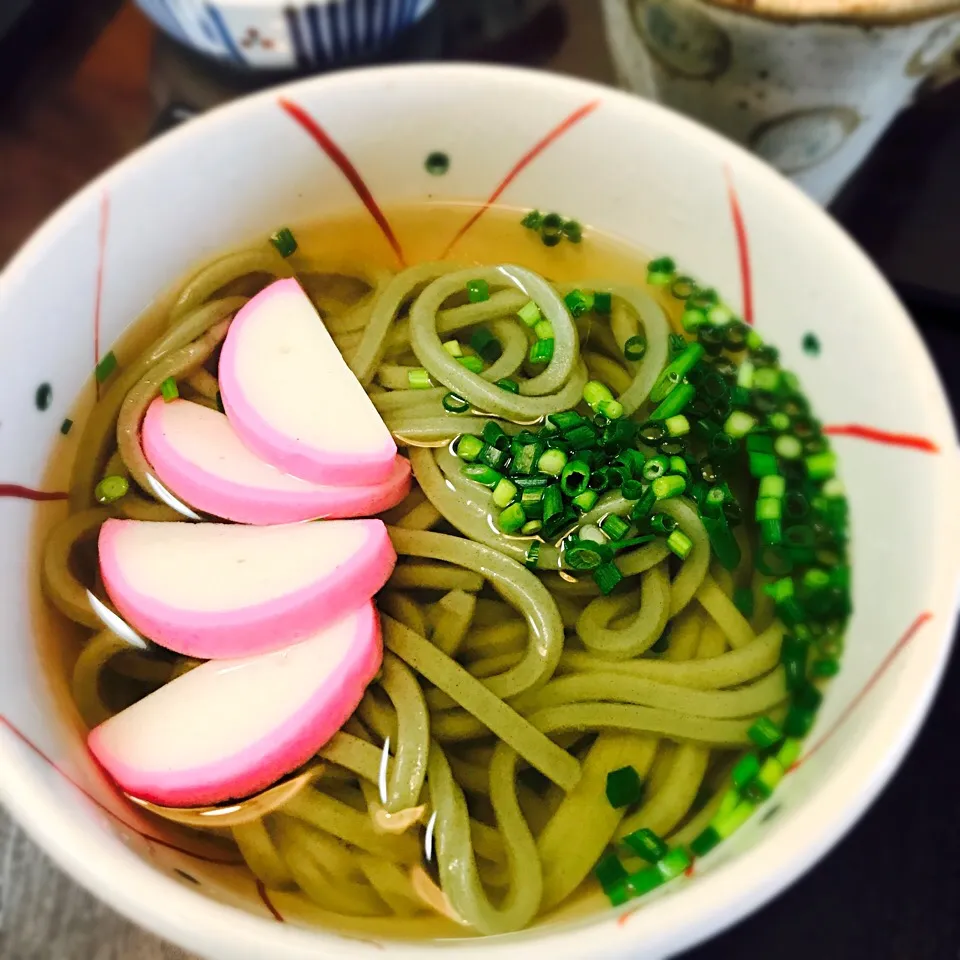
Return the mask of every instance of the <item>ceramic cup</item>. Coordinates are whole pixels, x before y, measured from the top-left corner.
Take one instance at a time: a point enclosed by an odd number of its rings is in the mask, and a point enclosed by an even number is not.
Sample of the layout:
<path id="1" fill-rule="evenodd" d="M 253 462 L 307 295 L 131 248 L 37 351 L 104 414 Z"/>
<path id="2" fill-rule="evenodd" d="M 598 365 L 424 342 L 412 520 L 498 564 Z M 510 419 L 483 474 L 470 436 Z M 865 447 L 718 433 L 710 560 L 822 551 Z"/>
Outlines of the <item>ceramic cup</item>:
<path id="1" fill-rule="evenodd" d="M 359 929 L 347 937 L 316 926 L 311 909 L 291 893 L 264 892 L 235 861 L 198 839 L 176 839 L 117 796 L 92 764 L 60 670 L 45 664 L 33 634 L 44 616 L 30 531 L 63 515 L 57 489 L 38 490 L 50 456 L 72 457 L 80 423 L 63 436 L 60 426 L 82 388 L 92 402 L 89 373 L 121 332 L 156 297 L 204 259 L 290 224 L 354 210 L 370 217 L 370 246 L 399 261 L 414 240 L 402 230 L 379 232 L 373 210 L 389 225 L 392 209 L 409 202 L 498 200 L 519 209 L 561 210 L 587 225 L 581 252 L 598 229 L 648 251 L 670 252 L 689 273 L 709 281 L 782 352 L 783 364 L 796 372 L 836 445 L 851 507 L 854 611 L 840 675 L 832 682 L 801 761 L 758 814 L 685 876 L 641 901 L 583 916 L 564 915 L 536 929 L 465 945 L 430 944 L 430 957 L 528 960 L 532 950 L 556 960 L 662 960 L 733 922 L 777 893 L 819 858 L 856 820 L 896 768 L 925 714 L 950 647 L 960 563 L 957 437 L 933 367 L 905 312 L 869 262 L 823 212 L 763 162 L 680 115 L 612 89 L 545 74 L 461 65 L 356 70 L 277 88 L 190 121 L 131 156 L 85 189 L 38 231 L 0 277 L 0 611 L 0 799 L 36 841 L 70 874 L 130 919 L 210 960 L 423 960 L 424 948 Z M 453 236 L 436 236 L 426 259 L 441 257 Z M 531 255 L 542 248 L 530 233 Z"/>
<path id="2" fill-rule="evenodd" d="M 960 38 L 960 4 L 952 0 L 628 0 L 603 0 L 608 40 L 619 78 L 624 87 L 695 117 L 750 148 L 789 177 L 820 203 L 827 204 L 872 148 L 898 111 L 910 100 L 916 89 Z"/>

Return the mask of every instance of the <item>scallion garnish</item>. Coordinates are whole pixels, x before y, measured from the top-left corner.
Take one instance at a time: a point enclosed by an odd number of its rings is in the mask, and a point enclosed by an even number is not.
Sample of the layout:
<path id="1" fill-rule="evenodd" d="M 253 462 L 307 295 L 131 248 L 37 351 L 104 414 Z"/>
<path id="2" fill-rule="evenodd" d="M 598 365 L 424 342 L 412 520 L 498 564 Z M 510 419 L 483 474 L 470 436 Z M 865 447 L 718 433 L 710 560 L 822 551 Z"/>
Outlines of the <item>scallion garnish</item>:
<path id="1" fill-rule="evenodd" d="M 547 363 L 552 359 L 554 350 L 554 340 L 551 338 L 536 340 L 530 347 L 528 356 L 531 363 Z"/>
<path id="2" fill-rule="evenodd" d="M 487 281 L 483 279 L 472 279 L 467 281 L 466 286 L 468 301 L 472 303 L 482 302 L 489 299 L 489 287 Z"/>
<path id="3" fill-rule="evenodd" d="M 499 340 L 485 327 L 477 327 L 470 339 L 470 344 L 474 351 L 486 362 L 493 363 L 502 355 L 502 347 Z"/>
<path id="4" fill-rule="evenodd" d="M 442 343 L 445 350 L 450 356 L 457 357 L 463 356 L 463 351 L 460 343 L 456 340 L 449 340 Z"/>
<path id="5" fill-rule="evenodd" d="M 504 378 L 496 381 L 496 385 L 502 389 L 514 394 L 519 394 L 519 384 L 513 380 L 508 378 Z"/>
<path id="6" fill-rule="evenodd" d="M 118 368 L 118 361 L 113 351 L 109 351 L 98 363 L 95 369 L 95 377 L 98 383 L 104 383 L 109 377 Z"/>
<path id="7" fill-rule="evenodd" d="M 180 397 L 176 380 L 172 377 L 168 377 L 160 384 L 160 392 L 162 397 L 165 402 L 169 402 Z"/>
<path id="8" fill-rule="evenodd" d="M 451 392 L 444 395 L 441 402 L 444 409 L 451 413 L 458 414 L 462 414 L 468 412 L 471 407 L 468 401 L 458 395 Z"/>
<path id="9" fill-rule="evenodd" d="M 600 291 L 594 292 L 594 303 L 593 308 L 595 313 L 602 315 L 610 315 L 612 308 L 612 296 L 610 292 Z"/>
<path id="10" fill-rule="evenodd" d="M 596 568 L 593 572 L 594 579 L 603 595 L 609 595 L 617 585 L 622 581 L 623 577 L 619 569 L 613 561 L 609 561 L 602 564 Z"/>
<path id="11" fill-rule="evenodd" d="M 269 236 L 270 241 L 283 258 L 287 258 L 297 251 L 298 247 L 298 243 L 291 230 L 284 226 Z"/>
<path id="12" fill-rule="evenodd" d="M 632 805 L 639 802 L 642 792 L 642 781 L 635 768 L 631 766 L 626 766 L 608 773 L 606 783 L 606 795 L 611 807 L 618 808 Z"/>
<path id="13" fill-rule="evenodd" d="M 457 357 L 457 362 L 461 364 L 464 368 L 475 374 L 479 374 L 483 372 L 484 366 L 482 359 L 477 356 L 470 355 L 466 356 Z"/>
<path id="14" fill-rule="evenodd" d="M 517 315 L 523 322 L 527 326 L 532 328 L 541 320 L 542 316 L 540 309 L 535 302 L 531 300 L 517 311 Z"/>
<path id="15" fill-rule="evenodd" d="M 103 505 L 115 502 L 125 496 L 129 490 L 129 483 L 126 477 L 119 475 L 112 475 L 102 478 L 97 484 L 94 491 L 95 500 Z"/>
<path id="16" fill-rule="evenodd" d="M 62 421 L 60 429 L 61 434 L 65 436 L 68 435 L 73 425 L 73 420 L 67 418 Z"/>
<path id="17" fill-rule="evenodd" d="M 412 368 L 407 372 L 408 385 L 410 389 L 427 389 L 432 388 L 433 384 L 428 371 L 424 368 Z"/>
<path id="18" fill-rule="evenodd" d="M 624 356 L 629 361 L 639 361 L 645 355 L 647 348 L 647 343 L 646 338 L 642 335 L 631 336 L 624 344 Z"/>

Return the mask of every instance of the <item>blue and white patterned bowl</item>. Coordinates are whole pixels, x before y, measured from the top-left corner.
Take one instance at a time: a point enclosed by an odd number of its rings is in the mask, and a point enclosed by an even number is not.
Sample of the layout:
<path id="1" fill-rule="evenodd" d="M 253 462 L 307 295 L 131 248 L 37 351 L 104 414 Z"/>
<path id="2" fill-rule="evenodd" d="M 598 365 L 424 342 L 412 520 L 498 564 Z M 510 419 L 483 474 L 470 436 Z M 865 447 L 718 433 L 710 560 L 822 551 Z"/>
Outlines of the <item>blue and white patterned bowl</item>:
<path id="1" fill-rule="evenodd" d="M 245 68 L 268 70 L 314 70 L 369 58 L 386 47 L 399 34 L 422 17 L 434 5 L 434 0 L 320 0 L 313 2 L 277 0 L 136 0 L 139 7 L 163 30 L 179 42 L 208 56 Z"/>

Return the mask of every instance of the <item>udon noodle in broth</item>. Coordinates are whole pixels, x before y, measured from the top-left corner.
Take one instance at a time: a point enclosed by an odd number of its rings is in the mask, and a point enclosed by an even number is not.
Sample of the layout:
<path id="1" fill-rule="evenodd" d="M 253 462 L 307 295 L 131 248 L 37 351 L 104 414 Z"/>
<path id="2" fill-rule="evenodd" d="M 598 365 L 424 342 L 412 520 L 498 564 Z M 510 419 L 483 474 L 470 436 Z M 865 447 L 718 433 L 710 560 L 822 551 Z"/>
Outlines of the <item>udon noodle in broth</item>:
<path id="1" fill-rule="evenodd" d="M 796 761 L 828 677 L 837 671 L 849 607 L 845 501 L 831 452 L 794 376 L 779 366 L 778 355 L 710 289 L 663 256 L 653 260 L 574 224 L 490 209 L 445 261 L 431 259 L 438 241 L 464 220 L 464 208 L 427 206 L 390 213 L 414 266 L 398 269 L 378 234 L 361 218 L 295 228 L 274 247 L 266 239 L 213 261 L 182 282 L 116 345 L 92 409 L 78 412 L 68 514 L 49 533 L 43 554 L 43 592 L 59 613 L 74 703 L 91 730 L 201 664 L 138 635 L 115 611 L 98 569 L 95 540 L 107 518 L 187 524 L 213 520 L 195 503 L 159 482 L 142 444 L 143 418 L 159 396 L 222 411 L 219 355 L 237 312 L 277 279 L 296 278 L 413 470 L 410 494 L 382 514 L 399 563 L 375 599 L 385 648 L 380 670 L 349 717 L 274 803 L 230 797 L 254 815 L 214 833 L 236 848 L 268 890 L 296 891 L 330 926 L 417 938 L 517 931 L 563 909 L 624 903 L 669 881 L 741 826 Z M 316 410 L 316 416 L 350 417 L 350 410 Z"/>

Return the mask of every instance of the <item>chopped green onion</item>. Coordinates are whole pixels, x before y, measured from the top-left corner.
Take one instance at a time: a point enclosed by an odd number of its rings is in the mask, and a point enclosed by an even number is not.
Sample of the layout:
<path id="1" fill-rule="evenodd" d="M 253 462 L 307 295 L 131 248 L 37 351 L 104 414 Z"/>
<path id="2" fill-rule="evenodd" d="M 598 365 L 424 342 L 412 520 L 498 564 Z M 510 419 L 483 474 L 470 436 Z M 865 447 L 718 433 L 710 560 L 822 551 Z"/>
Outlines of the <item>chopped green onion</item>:
<path id="1" fill-rule="evenodd" d="M 707 316 L 710 323 L 715 326 L 723 326 L 731 322 L 733 315 L 731 311 L 725 306 L 721 304 L 717 304 L 708 311 Z"/>
<path id="2" fill-rule="evenodd" d="M 741 438 L 746 436 L 753 428 L 757 422 L 755 418 L 749 414 L 743 411 L 734 411 L 729 416 L 724 424 L 723 429 L 726 434 L 734 438 Z"/>
<path id="3" fill-rule="evenodd" d="M 580 540 L 588 540 L 594 543 L 603 544 L 607 544 L 607 538 L 598 526 L 590 524 L 585 524 L 580 529 L 579 534 Z"/>
<path id="4" fill-rule="evenodd" d="M 445 350 L 450 356 L 457 357 L 463 356 L 463 351 L 460 342 L 457 340 L 449 340 L 442 343 Z"/>
<path id="5" fill-rule="evenodd" d="M 710 852 L 720 843 L 722 838 L 713 826 L 707 826 L 690 844 L 690 849 L 693 854 L 698 857 L 704 857 Z"/>
<path id="6" fill-rule="evenodd" d="M 538 563 L 541 544 L 535 541 L 528 546 L 525 558 L 525 565 L 531 569 L 536 569 Z"/>
<path id="7" fill-rule="evenodd" d="M 593 508 L 599 498 L 599 494 L 595 491 L 589 489 L 574 497 L 571 501 L 574 507 L 583 512 L 587 512 Z"/>
<path id="8" fill-rule="evenodd" d="M 711 547 L 718 560 L 725 569 L 732 570 L 736 568 L 741 558 L 741 550 L 730 528 L 728 519 L 722 511 L 718 517 L 713 517 L 702 515 L 701 520 L 710 540 Z"/>
<path id="9" fill-rule="evenodd" d="M 696 390 L 692 384 L 680 382 L 675 385 L 650 415 L 650 420 L 664 420 L 680 414 L 695 396 Z"/>
<path id="10" fill-rule="evenodd" d="M 687 462 L 680 455 L 671 455 L 669 468 L 670 472 L 688 478 L 689 476 L 689 468 Z"/>
<path id="11" fill-rule="evenodd" d="M 609 420 L 618 420 L 624 415 L 624 406 L 618 401 L 613 399 L 611 400 L 603 400 L 598 405 L 598 411 Z"/>
<path id="12" fill-rule="evenodd" d="M 562 229 L 563 234 L 571 243 L 579 243 L 582 239 L 582 226 L 575 220 L 568 220 L 564 222 Z"/>
<path id="13" fill-rule="evenodd" d="M 734 810 L 722 817 L 716 817 L 712 823 L 712 827 L 721 840 L 730 836 L 745 823 L 751 817 L 755 810 L 754 802 L 744 799 Z"/>
<path id="14" fill-rule="evenodd" d="M 754 609 L 754 598 L 753 591 L 748 587 L 741 587 L 735 589 L 733 598 L 734 604 L 743 616 L 747 618 L 752 617 Z"/>
<path id="15" fill-rule="evenodd" d="M 563 218 L 558 213 L 550 213 L 543 217 L 540 225 L 541 239 L 544 244 L 549 247 L 557 245 L 560 241 L 562 237 Z"/>
<path id="16" fill-rule="evenodd" d="M 565 464 L 560 475 L 561 489 L 564 495 L 572 499 L 587 491 L 591 471 L 589 465 L 582 460 L 575 460 Z"/>
<path id="17" fill-rule="evenodd" d="M 684 311 L 681 317 L 681 325 L 685 331 L 691 333 L 695 332 L 707 322 L 707 318 L 706 313 L 702 310 L 688 306 Z"/>
<path id="18" fill-rule="evenodd" d="M 542 319 L 541 311 L 535 302 L 531 300 L 517 311 L 518 317 L 522 320 L 525 325 L 532 328 Z"/>
<path id="19" fill-rule="evenodd" d="M 451 413 L 460 414 L 468 412 L 471 407 L 468 401 L 458 395 L 451 392 L 444 395 L 441 402 L 444 409 Z"/>
<path id="20" fill-rule="evenodd" d="M 456 358 L 457 362 L 472 373 L 479 374 L 483 372 L 484 366 L 483 362 L 479 356 L 462 356 Z"/>
<path id="21" fill-rule="evenodd" d="M 803 452 L 803 446 L 800 440 L 795 436 L 788 434 L 784 434 L 776 438 L 774 444 L 774 448 L 777 454 L 782 458 L 791 460 L 799 458 Z"/>
<path id="22" fill-rule="evenodd" d="M 567 463 L 567 455 L 563 450 L 557 449 L 549 449 L 540 456 L 537 467 L 540 472 L 548 474 L 555 477 L 559 477 Z"/>
<path id="23" fill-rule="evenodd" d="M 576 289 L 569 292 L 564 298 L 565 303 L 572 316 L 576 318 L 581 316 L 593 307 L 594 299 L 593 294 Z"/>
<path id="24" fill-rule="evenodd" d="M 777 724 L 768 717 L 759 717 L 748 730 L 747 734 L 750 740 L 763 750 L 775 745 L 783 738 L 783 734 Z"/>
<path id="25" fill-rule="evenodd" d="M 528 517 L 536 519 L 542 518 L 544 487 L 522 489 L 520 501 L 523 508 Z"/>
<path id="26" fill-rule="evenodd" d="M 759 771 L 746 790 L 746 796 L 750 799 L 761 802 L 769 798 L 784 776 L 785 770 L 777 758 L 771 756 L 765 760 Z"/>
<path id="27" fill-rule="evenodd" d="M 493 491 L 492 500 L 495 506 L 501 508 L 505 508 L 517 497 L 518 489 L 508 478 L 502 478 L 497 484 Z"/>
<path id="28" fill-rule="evenodd" d="M 768 392 L 775 392 L 779 386 L 780 378 L 780 371 L 772 367 L 761 367 L 755 370 L 753 381 L 753 389 Z"/>
<path id="29" fill-rule="evenodd" d="M 828 678 L 838 675 L 840 668 L 839 661 L 834 658 L 823 658 L 813 662 L 810 669 L 812 676 L 819 678 Z"/>
<path id="30" fill-rule="evenodd" d="M 693 543 L 689 536 L 678 528 L 670 533 L 667 539 L 667 545 L 672 552 L 681 559 L 686 559 L 693 547 Z"/>
<path id="31" fill-rule="evenodd" d="M 610 292 L 601 292 L 599 291 L 594 293 L 594 311 L 599 314 L 604 315 L 610 315 L 612 308 L 612 296 Z"/>
<path id="32" fill-rule="evenodd" d="M 673 282 L 676 270 L 675 262 L 669 257 L 661 257 L 649 262 L 647 266 L 647 283 L 654 286 L 665 286 Z"/>
<path id="33" fill-rule="evenodd" d="M 748 464 L 750 472 L 754 477 L 759 478 L 778 473 L 778 466 L 776 457 L 771 454 L 750 452 L 748 455 Z"/>
<path id="34" fill-rule="evenodd" d="M 433 384 L 428 372 L 425 368 L 411 368 L 407 374 L 408 384 L 411 389 L 427 389 L 432 388 Z"/>
<path id="35" fill-rule="evenodd" d="M 463 434 L 456 443 L 454 452 L 462 460 L 470 462 L 475 461 L 482 451 L 484 445 L 482 440 L 475 436 L 468 434 Z"/>
<path id="36" fill-rule="evenodd" d="M 652 864 L 657 862 L 667 855 L 669 848 L 660 836 L 652 830 L 647 828 L 641 828 L 623 837 L 623 843 L 644 860 Z"/>
<path id="37" fill-rule="evenodd" d="M 612 540 L 619 540 L 624 538 L 630 529 L 630 524 L 616 514 L 612 514 L 602 520 L 599 526 L 602 531 Z"/>
<path id="38" fill-rule="evenodd" d="M 654 867 L 645 867 L 629 876 L 624 885 L 629 894 L 635 897 L 642 896 L 660 886 L 665 882 L 661 873 Z"/>
<path id="39" fill-rule="evenodd" d="M 690 297 L 696 291 L 696 283 L 690 276 L 679 276 L 672 283 L 670 292 L 675 298 L 684 300 Z"/>
<path id="40" fill-rule="evenodd" d="M 94 492 L 95 499 L 102 504 L 108 504 L 117 501 L 127 494 L 129 490 L 129 483 L 125 476 L 119 475 L 112 475 L 102 478 L 96 485 Z"/>
<path id="41" fill-rule="evenodd" d="M 776 545 L 782 542 L 782 530 L 781 521 L 777 519 L 767 519 L 760 521 L 760 533 L 763 543 L 767 545 Z"/>
<path id="42" fill-rule="evenodd" d="M 639 361 L 645 355 L 647 348 L 647 339 L 642 335 L 631 336 L 625 343 L 623 350 L 625 358 L 629 361 Z"/>
<path id="43" fill-rule="evenodd" d="M 564 508 L 561 490 L 559 484 L 552 484 L 544 489 L 543 498 L 543 520 L 547 522 L 562 513 Z"/>
<path id="44" fill-rule="evenodd" d="M 574 450 L 580 450 L 595 447 L 597 443 L 597 434 L 590 425 L 582 423 L 570 430 L 565 431 L 564 436 Z"/>
<path id="45" fill-rule="evenodd" d="M 495 446 L 486 442 L 476 462 L 484 464 L 495 469 L 505 469 L 508 465 L 510 457 L 510 451 L 506 449 Z"/>
<path id="46" fill-rule="evenodd" d="M 613 551 L 605 544 L 599 544 L 586 540 L 580 539 L 566 545 L 563 551 L 563 559 L 565 564 L 573 570 L 593 570 L 612 557 Z"/>
<path id="47" fill-rule="evenodd" d="M 731 780 L 735 788 L 739 790 L 744 788 L 756 775 L 760 769 L 760 762 L 756 755 L 752 753 L 747 753 L 736 763 L 731 772 Z"/>
<path id="48" fill-rule="evenodd" d="M 289 228 L 283 227 L 270 235 L 270 241 L 281 255 L 282 257 L 286 258 L 292 255 L 298 248 L 297 242 L 293 234 Z"/>
<path id="49" fill-rule="evenodd" d="M 622 574 L 619 569 L 613 561 L 610 561 L 602 564 L 594 570 L 593 576 L 602 594 L 606 595 L 610 594 L 623 578 Z"/>
<path id="50" fill-rule="evenodd" d="M 656 864 L 656 868 L 666 881 L 678 876 L 686 870 L 690 865 L 692 861 L 688 853 L 682 847 L 677 847 L 672 850 Z"/>
<path id="51" fill-rule="evenodd" d="M 755 518 L 758 521 L 773 520 L 780 520 L 782 517 L 782 502 L 779 498 L 761 497 L 757 499 L 755 507 Z"/>
<path id="52" fill-rule="evenodd" d="M 542 528 L 542 521 L 536 519 L 526 521 L 520 531 L 524 535 L 534 535 L 540 532 Z"/>
<path id="53" fill-rule="evenodd" d="M 803 745 L 801 740 L 794 738 L 786 738 L 776 753 L 776 758 L 785 771 L 789 771 L 801 756 Z"/>
<path id="54" fill-rule="evenodd" d="M 487 281 L 483 279 L 472 279 L 467 281 L 466 288 L 469 302 L 473 303 L 485 301 L 489 299 L 489 287 Z"/>
<path id="55" fill-rule="evenodd" d="M 485 327 L 477 327 L 471 337 L 470 343 L 475 352 L 484 360 L 489 363 L 495 362 L 502 354 L 502 347 L 499 340 Z"/>
<path id="56" fill-rule="evenodd" d="M 541 339 L 533 343 L 530 347 L 528 356 L 531 363 L 543 363 L 548 362 L 552 359 L 554 350 L 554 339 Z"/>
<path id="57" fill-rule="evenodd" d="M 519 394 L 519 384 L 513 380 L 508 378 L 504 378 L 496 381 L 496 385 L 502 389 L 513 394 Z"/>
<path id="58" fill-rule="evenodd" d="M 522 506 L 518 503 L 513 503 L 502 510 L 498 518 L 498 524 L 500 528 L 504 533 L 511 534 L 519 532 L 525 523 L 527 519 Z"/>
<path id="59" fill-rule="evenodd" d="M 642 781 L 634 767 L 628 765 L 608 773 L 606 780 L 606 795 L 611 807 L 618 808 L 629 806 L 639 802 L 642 792 Z"/>
<path id="60" fill-rule="evenodd" d="M 700 360 L 704 354 L 704 348 L 698 343 L 693 342 L 687 345 L 683 351 L 661 372 L 650 393 L 650 400 L 655 403 L 662 401 L 668 394 L 675 384 L 681 381 Z"/>
<path id="61" fill-rule="evenodd" d="M 543 214 L 538 210 L 535 209 L 528 212 L 521 220 L 521 225 L 530 229 L 539 230 L 543 220 Z"/>
<path id="62" fill-rule="evenodd" d="M 118 368 L 118 361 L 113 351 L 109 351 L 97 364 L 95 370 L 95 378 L 98 383 L 102 383 Z"/>
<path id="63" fill-rule="evenodd" d="M 806 458 L 805 462 L 808 476 L 812 479 L 817 480 L 825 480 L 831 478 L 835 472 L 836 464 L 836 459 L 834 454 L 830 451 L 826 451 L 821 453 L 815 454 Z"/>
<path id="64" fill-rule="evenodd" d="M 168 377 L 160 384 L 160 392 L 162 397 L 165 402 L 169 402 L 180 397 L 176 380 L 172 377 Z"/>
<path id="65" fill-rule="evenodd" d="M 678 414 L 673 416 L 665 418 L 664 423 L 670 436 L 684 436 L 690 432 L 690 423 L 686 416 Z"/>
<path id="66" fill-rule="evenodd" d="M 815 711 L 794 705 L 789 708 L 784 724 L 784 731 L 789 737 L 803 738 L 808 734 L 813 725 L 815 718 Z"/>
<path id="67" fill-rule="evenodd" d="M 651 487 L 657 500 L 662 500 L 671 498 L 682 494 L 686 488 L 686 483 L 684 478 L 676 475 L 668 474 L 657 478 L 652 481 Z"/>
<path id="68" fill-rule="evenodd" d="M 546 319 L 542 319 L 536 323 L 533 329 L 536 337 L 541 340 L 554 338 L 554 329 L 550 320 Z"/>
<path id="69" fill-rule="evenodd" d="M 666 456 L 660 455 L 656 455 L 645 462 L 641 472 L 644 480 L 650 483 L 665 475 L 669 469 L 670 461 Z"/>
<path id="70" fill-rule="evenodd" d="M 595 410 L 600 403 L 604 401 L 609 401 L 614 399 L 613 393 L 607 385 L 597 380 L 591 380 L 585 384 L 582 395 L 584 400 L 590 408 Z"/>
<path id="71" fill-rule="evenodd" d="M 461 467 L 461 473 L 468 478 L 485 486 L 492 488 L 496 487 L 502 476 L 498 471 L 482 463 L 469 463 Z"/>
<path id="72" fill-rule="evenodd" d="M 548 415 L 547 420 L 555 426 L 561 431 L 565 433 L 573 428 L 578 426 L 583 422 L 583 418 L 574 411 L 570 410 L 554 413 Z"/>
<path id="73" fill-rule="evenodd" d="M 73 425 L 73 419 L 65 418 L 62 423 L 60 429 L 61 434 L 65 436 L 68 435 Z"/>
<path id="74" fill-rule="evenodd" d="M 529 475 L 534 473 L 536 468 L 537 463 L 542 452 L 542 445 L 538 443 L 532 443 L 521 446 L 515 455 L 512 467 L 512 473 L 515 475 Z"/>
<path id="75" fill-rule="evenodd" d="M 786 480 L 783 476 L 772 474 L 761 478 L 759 483 L 758 498 L 771 498 L 782 499 L 786 491 Z"/>
<path id="76" fill-rule="evenodd" d="M 610 891 L 627 879 L 627 873 L 617 856 L 611 853 L 603 857 L 594 869 L 595 875 L 605 893 L 610 894 Z"/>

